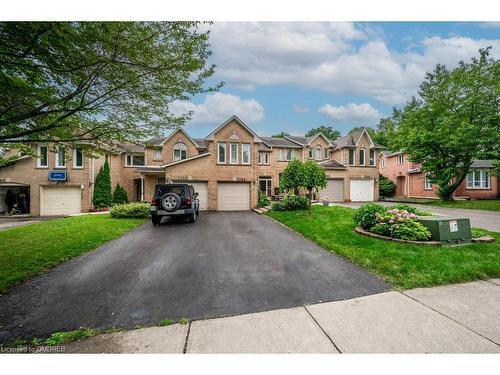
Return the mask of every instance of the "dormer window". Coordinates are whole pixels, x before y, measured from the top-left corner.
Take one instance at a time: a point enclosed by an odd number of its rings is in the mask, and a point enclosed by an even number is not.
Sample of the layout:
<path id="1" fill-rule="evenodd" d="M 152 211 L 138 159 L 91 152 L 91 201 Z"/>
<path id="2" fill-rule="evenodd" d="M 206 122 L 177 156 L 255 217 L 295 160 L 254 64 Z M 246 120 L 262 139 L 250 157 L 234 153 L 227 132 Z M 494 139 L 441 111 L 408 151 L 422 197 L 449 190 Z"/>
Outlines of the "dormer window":
<path id="1" fill-rule="evenodd" d="M 352 166 L 353 165 L 355 165 L 355 149 L 351 149 L 353 148 L 349 149 L 349 153 L 348 164 Z"/>
<path id="2" fill-rule="evenodd" d="M 360 149 L 359 152 L 359 165 L 364 166 L 365 164 L 365 149 Z"/>
<path id="3" fill-rule="evenodd" d="M 369 152 L 369 162 L 370 166 L 375 166 L 376 163 L 375 162 L 376 158 L 375 160 L 375 150 L 371 149 Z"/>
<path id="4" fill-rule="evenodd" d="M 321 160 L 322 158 L 322 147 L 318 145 L 316 148 L 316 160 Z"/>
<path id="5" fill-rule="evenodd" d="M 183 143 L 178 143 L 174 145 L 173 152 L 173 160 L 176 161 L 182 160 L 187 158 L 187 148 L 185 144 Z"/>

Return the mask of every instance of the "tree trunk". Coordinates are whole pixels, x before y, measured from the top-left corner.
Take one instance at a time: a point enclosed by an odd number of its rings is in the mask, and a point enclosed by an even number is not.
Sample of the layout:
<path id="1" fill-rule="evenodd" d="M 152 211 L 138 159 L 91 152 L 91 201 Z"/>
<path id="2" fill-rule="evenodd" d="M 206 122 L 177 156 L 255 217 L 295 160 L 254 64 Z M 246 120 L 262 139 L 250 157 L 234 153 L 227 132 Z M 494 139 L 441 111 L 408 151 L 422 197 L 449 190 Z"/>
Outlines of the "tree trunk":
<path id="1" fill-rule="evenodd" d="M 308 188 L 308 208 L 310 213 L 311 208 L 312 196 L 312 190 L 313 190 L 312 188 Z"/>
<path id="2" fill-rule="evenodd" d="M 451 185 L 447 184 L 443 186 L 439 185 L 437 192 L 438 197 L 442 200 L 445 201 L 450 201 L 454 200 L 453 195 L 453 194 L 463 181 L 467 175 L 468 171 L 469 173 L 469 168 L 465 169 L 462 169 L 460 175 L 455 182 Z"/>

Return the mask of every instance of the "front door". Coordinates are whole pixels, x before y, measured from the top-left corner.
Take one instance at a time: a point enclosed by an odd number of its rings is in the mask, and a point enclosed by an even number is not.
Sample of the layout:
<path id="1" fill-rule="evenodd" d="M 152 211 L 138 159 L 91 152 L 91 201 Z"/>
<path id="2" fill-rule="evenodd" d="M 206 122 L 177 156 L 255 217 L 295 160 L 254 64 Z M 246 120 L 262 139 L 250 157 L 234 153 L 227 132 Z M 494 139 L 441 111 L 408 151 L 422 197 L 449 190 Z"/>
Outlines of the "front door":
<path id="1" fill-rule="evenodd" d="M 260 191 L 268 196 L 271 196 L 272 194 L 272 178 L 269 176 L 261 176 L 263 177 L 259 177 L 259 191 Z"/>
<path id="2" fill-rule="evenodd" d="M 138 202 L 142 201 L 142 180 L 140 179 L 134 179 L 134 184 L 135 200 Z"/>

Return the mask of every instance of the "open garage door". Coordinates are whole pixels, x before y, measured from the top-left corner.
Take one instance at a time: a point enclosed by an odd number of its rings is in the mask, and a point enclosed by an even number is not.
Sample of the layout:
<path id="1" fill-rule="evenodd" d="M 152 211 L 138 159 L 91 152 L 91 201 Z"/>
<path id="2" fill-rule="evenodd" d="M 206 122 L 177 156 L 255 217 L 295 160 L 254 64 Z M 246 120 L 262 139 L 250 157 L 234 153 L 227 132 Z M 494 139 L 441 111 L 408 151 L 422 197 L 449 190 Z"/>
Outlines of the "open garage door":
<path id="1" fill-rule="evenodd" d="M 351 201 L 355 202 L 372 201 L 374 200 L 374 179 L 369 179 L 365 180 L 350 180 L 350 197 Z"/>
<path id="2" fill-rule="evenodd" d="M 43 186 L 41 189 L 41 216 L 63 215 L 67 215 L 81 213 L 81 186 Z"/>
<path id="3" fill-rule="evenodd" d="M 227 211 L 250 210 L 250 183 L 225 183 L 218 182 L 218 210 L 223 211 Z"/>
<path id="4" fill-rule="evenodd" d="M 196 182 L 198 183 L 186 182 L 193 186 L 195 191 L 199 194 L 198 198 L 200 202 L 200 210 L 204 211 L 208 209 L 208 184 L 205 182 Z"/>

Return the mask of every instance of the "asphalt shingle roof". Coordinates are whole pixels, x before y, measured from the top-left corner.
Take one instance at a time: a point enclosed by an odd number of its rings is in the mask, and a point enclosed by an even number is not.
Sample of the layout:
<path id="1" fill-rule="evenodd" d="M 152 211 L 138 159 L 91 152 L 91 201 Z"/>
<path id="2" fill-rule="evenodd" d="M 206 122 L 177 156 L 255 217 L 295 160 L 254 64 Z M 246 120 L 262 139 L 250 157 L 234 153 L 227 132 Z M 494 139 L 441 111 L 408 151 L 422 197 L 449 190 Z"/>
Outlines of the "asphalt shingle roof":
<path id="1" fill-rule="evenodd" d="M 346 169 L 346 167 L 344 165 L 337 161 L 333 159 L 317 163 L 323 167 L 323 168 L 328 169 Z"/>
<path id="2" fill-rule="evenodd" d="M 301 146 L 289 140 L 284 138 L 270 137 L 260 137 L 264 142 L 271 146 L 280 147 L 297 148 L 301 148 Z"/>

